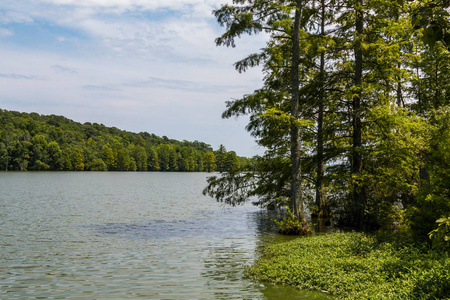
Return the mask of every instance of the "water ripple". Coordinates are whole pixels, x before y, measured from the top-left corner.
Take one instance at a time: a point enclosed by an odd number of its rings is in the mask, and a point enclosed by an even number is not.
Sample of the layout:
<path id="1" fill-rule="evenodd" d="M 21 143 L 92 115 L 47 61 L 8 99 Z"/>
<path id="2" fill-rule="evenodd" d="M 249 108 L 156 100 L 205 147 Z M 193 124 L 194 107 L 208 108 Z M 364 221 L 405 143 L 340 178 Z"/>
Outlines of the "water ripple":
<path id="1" fill-rule="evenodd" d="M 304 299 L 305 295 L 292 289 L 264 285 L 244 278 L 243 267 L 254 260 L 257 247 L 275 236 L 264 212 L 250 206 L 227 208 L 200 194 L 208 174 L 149 173 L 18 173 L 0 173 L 0 229 L 0 299 L 125 299 L 130 298 L 153 299 Z M 308 299 L 315 299 L 308 293 Z"/>

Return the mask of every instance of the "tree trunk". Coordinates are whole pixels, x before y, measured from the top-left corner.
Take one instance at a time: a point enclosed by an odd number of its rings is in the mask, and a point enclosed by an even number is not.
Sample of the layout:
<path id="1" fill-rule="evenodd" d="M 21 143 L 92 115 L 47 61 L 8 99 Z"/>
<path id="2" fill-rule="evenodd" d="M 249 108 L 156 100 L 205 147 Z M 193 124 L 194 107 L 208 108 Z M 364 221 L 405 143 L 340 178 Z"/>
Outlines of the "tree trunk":
<path id="1" fill-rule="evenodd" d="M 325 81 L 325 53 L 322 51 L 320 59 L 320 89 L 318 103 L 318 110 L 317 133 L 317 168 L 316 191 L 316 203 L 318 210 L 318 215 L 321 219 L 322 217 L 328 218 L 328 214 L 326 212 L 326 197 L 324 187 L 324 146 L 323 127 L 324 107 L 325 95 L 324 88 Z M 323 38 L 325 35 L 325 0 L 321 0 L 321 34 Z"/>
<path id="2" fill-rule="evenodd" d="M 361 110 L 361 98 L 362 92 L 361 88 L 362 80 L 363 60 L 362 41 L 364 21 L 363 17 L 362 0 L 358 0 L 355 7 L 356 13 L 356 20 L 355 24 L 356 30 L 355 57 L 355 72 L 354 83 L 357 90 L 354 94 L 352 103 L 353 115 L 353 128 L 352 163 L 352 174 L 357 178 L 353 185 L 353 225 L 358 228 L 362 228 L 363 224 L 363 218 L 365 206 L 365 201 L 364 186 L 359 177 L 362 173 L 363 165 L 361 152 L 362 150 L 362 133 Z"/>
<path id="3" fill-rule="evenodd" d="M 300 147 L 300 128 L 297 122 L 299 115 L 299 58 L 300 52 L 299 45 L 300 23 L 302 11 L 302 0 L 296 0 L 297 7 L 296 7 L 292 39 L 292 54 L 291 77 L 291 112 L 292 120 L 290 129 L 291 141 L 291 157 L 292 167 L 291 171 L 292 175 L 291 190 L 291 204 L 290 204 L 292 212 L 298 217 L 301 222 L 306 222 L 306 220 L 303 209 L 301 180 Z"/>
<path id="4" fill-rule="evenodd" d="M 398 107 L 402 107 L 406 106 L 404 104 L 402 92 L 402 86 L 399 77 L 399 80 L 397 84 L 397 105 Z M 401 68 L 401 64 L 399 62 L 398 66 L 399 70 Z"/>

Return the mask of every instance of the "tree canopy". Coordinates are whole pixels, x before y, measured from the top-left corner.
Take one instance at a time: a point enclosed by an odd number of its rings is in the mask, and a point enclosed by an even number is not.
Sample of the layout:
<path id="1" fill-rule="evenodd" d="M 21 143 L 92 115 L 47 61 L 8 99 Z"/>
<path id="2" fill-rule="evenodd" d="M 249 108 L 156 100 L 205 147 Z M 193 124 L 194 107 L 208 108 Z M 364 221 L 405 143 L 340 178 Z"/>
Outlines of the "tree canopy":
<path id="1" fill-rule="evenodd" d="M 306 203 L 313 216 L 333 218 L 336 223 L 361 228 L 372 228 L 405 218 L 413 228 L 417 224 L 428 230 L 435 225 L 429 220 L 450 214 L 448 190 L 439 184 L 448 181 L 449 166 L 442 162 L 448 152 L 448 142 L 450 95 L 450 56 L 447 39 L 449 22 L 448 1 L 332 0 L 311 1 L 305 0 L 287 1 L 235 0 L 213 12 L 219 24 L 225 27 L 225 32 L 215 40 L 218 45 L 237 47 L 237 39 L 246 34 L 267 33 L 267 46 L 235 63 L 236 71 L 244 72 L 250 68 L 260 66 L 265 75 L 261 88 L 228 103 L 223 118 L 250 115 L 247 129 L 260 145 L 267 149 L 264 155 L 254 158 L 252 169 L 240 168 L 211 179 L 205 192 L 220 200 L 236 205 L 256 196 L 255 204 L 267 207 L 290 205 L 292 210 L 297 209 L 291 203 Z M 433 208 L 428 219 L 422 208 L 427 204 Z M 296 215 L 303 219 L 301 206 Z M 297 182 L 301 186 L 297 189 L 292 189 Z M 427 223 L 419 223 L 425 218 Z"/>
<path id="2" fill-rule="evenodd" d="M 217 170 L 216 166 L 221 165 L 226 170 L 238 167 L 236 153 L 232 151 L 226 151 L 223 145 L 222 157 L 216 157 L 218 152 L 213 150 L 211 146 L 202 142 L 177 141 L 164 136 L 160 137 L 146 132 L 134 133 L 95 123 L 88 123 L 81 124 L 61 116 L 51 115 L 41 115 L 37 113 L 23 113 L 0 109 L 0 170 L 33 171 L 60 170 L 83 171 L 150 171 L 213 172 Z M 242 164 L 249 164 L 249 160 L 245 158 L 239 158 Z"/>

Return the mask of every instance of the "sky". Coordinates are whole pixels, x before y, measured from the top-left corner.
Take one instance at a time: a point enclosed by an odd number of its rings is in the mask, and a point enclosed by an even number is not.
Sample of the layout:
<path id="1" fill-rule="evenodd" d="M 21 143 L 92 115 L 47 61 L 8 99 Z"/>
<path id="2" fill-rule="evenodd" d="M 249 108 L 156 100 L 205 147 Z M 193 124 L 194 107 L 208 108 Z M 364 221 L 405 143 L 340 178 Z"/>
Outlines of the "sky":
<path id="1" fill-rule="evenodd" d="M 211 11 L 220 7 L 227 0 L 0 0 L 0 109 L 60 115 L 81 123 L 88 122 L 102 124 L 133 132 L 147 132 L 173 139 L 204 142 L 217 149 L 220 144 L 242 156 L 252 156 L 264 152 L 245 129 L 248 121 L 246 117 L 240 118 L 222 119 L 221 114 L 226 109 L 225 101 L 238 99 L 262 86 L 262 74 L 260 69 L 254 69 L 242 74 L 236 72 L 232 64 L 265 46 L 264 35 L 246 36 L 237 42 L 237 48 L 217 47 L 213 41 L 226 30 L 217 23 Z"/>

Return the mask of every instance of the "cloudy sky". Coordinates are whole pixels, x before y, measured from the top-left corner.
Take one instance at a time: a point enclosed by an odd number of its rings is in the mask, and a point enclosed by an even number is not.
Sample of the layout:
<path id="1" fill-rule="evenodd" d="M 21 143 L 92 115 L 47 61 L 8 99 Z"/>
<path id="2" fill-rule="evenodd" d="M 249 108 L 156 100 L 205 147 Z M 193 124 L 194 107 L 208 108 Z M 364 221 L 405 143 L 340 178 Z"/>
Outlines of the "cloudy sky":
<path id="1" fill-rule="evenodd" d="M 179 140 L 197 140 L 210 144 L 216 149 L 220 143 L 244 157 L 262 153 L 263 149 L 257 147 L 252 138 L 245 130 L 246 118 L 221 120 L 221 114 L 225 107 L 225 101 L 250 93 L 261 85 L 261 71 L 256 69 L 241 75 L 233 69 L 233 63 L 264 46 L 264 36 L 246 37 L 239 41 L 236 48 L 216 47 L 213 40 L 224 31 L 217 23 L 211 12 L 227 0 L 0 0 L 0 108 L 25 112 L 62 115 L 79 122 L 95 122 L 134 132 L 144 131 Z"/>

